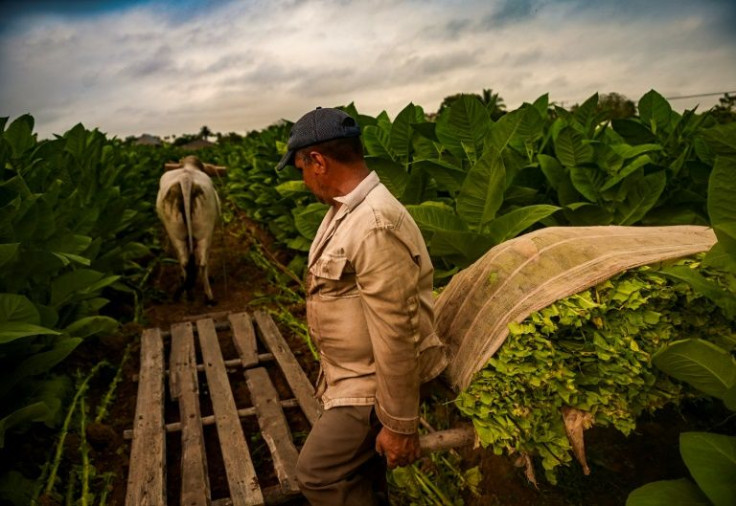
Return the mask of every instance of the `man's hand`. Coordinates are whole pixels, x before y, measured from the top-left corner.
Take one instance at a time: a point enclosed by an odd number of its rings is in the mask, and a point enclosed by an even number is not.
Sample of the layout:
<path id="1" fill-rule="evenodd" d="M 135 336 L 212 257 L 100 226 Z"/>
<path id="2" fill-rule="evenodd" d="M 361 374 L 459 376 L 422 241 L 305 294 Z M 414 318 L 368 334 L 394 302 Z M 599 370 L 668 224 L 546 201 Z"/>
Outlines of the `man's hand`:
<path id="1" fill-rule="evenodd" d="M 398 466 L 405 466 L 411 464 L 421 456 L 418 434 L 405 434 L 397 433 L 383 427 L 376 438 L 375 449 L 378 454 L 386 457 L 388 468 L 392 469 Z"/>

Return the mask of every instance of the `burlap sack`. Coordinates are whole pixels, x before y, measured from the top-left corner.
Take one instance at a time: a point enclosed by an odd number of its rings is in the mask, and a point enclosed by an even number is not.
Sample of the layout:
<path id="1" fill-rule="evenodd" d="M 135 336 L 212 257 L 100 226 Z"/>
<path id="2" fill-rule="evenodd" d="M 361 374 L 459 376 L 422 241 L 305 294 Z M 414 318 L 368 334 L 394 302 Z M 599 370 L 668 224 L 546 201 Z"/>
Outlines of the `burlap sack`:
<path id="1" fill-rule="evenodd" d="M 521 322 L 532 313 L 558 300 L 588 288 L 628 269 L 665 260 L 687 256 L 710 249 L 716 242 L 715 234 L 708 227 L 692 226 L 642 227 L 601 226 L 597 227 L 549 227 L 510 240 L 493 248 L 472 265 L 455 275 L 436 301 L 437 330 L 440 336 L 449 346 L 450 362 L 444 374 L 449 383 L 458 390 L 466 389 L 475 373 L 481 369 L 507 338 L 509 322 Z"/>

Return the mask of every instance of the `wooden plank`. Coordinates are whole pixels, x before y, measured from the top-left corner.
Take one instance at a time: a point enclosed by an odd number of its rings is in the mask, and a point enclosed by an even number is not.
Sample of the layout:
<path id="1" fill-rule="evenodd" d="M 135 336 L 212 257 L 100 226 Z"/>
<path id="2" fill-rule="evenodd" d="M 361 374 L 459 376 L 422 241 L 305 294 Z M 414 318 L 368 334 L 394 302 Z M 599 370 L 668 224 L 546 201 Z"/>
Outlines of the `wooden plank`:
<path id="1" fill-rule="evenodd" d="M 179 388 L 178 397 L 181 425 L 181 441 L 182 445 L 181 466 L 181 489 L 180 504 L 188 506 L 208 506 L 211 500 L 200 408 L 198 383 L 192 324 L 188 322 L 171 325 L 172 344 L 170 368 L 173 372 L 169 379 L 177 378 L 176 382 Z"/>
<path id="2" fill-rule="evenodd" d="M 298 455 L 288 423 L 279 403 L 279 396 L 268 375 L 267 370 L 261 367 L 245 371 L 245 378 L 257 415 L 263 437 L 267 444 L 271 453 L 276 474 L 285 493 L 299 494 L 299 489 L 296 477 L 296 463 Z"/>
<path id="3" fill-rule="evenodd" d="M 218 341 L 213 321 L 207 318 L 196 322 L 198 333 L 215 419 L 232 500 L 235 506 L 256 505 L 265 504 L 240 422 Z"/>
<path id="4" fill-rule="evenodd" d="M 280 485 L 275 485 L 263 488 L 263 493 L 266 505 L 272 506 L 273 505 L 284 505 L 288 504 L 293 506 L 295 499 L 294 495 L 284 493 Z M 212 506 L 232 506 L 234 502 L 229 498 L 223 498 L 212 501 Z"/>
<path id="5" fill-rule="evenodd" d="M 319 417 L 319 405 L 314 396 L 314 388 L 285 341 L 269 314 L 264 311 L 255 311 L 254 318 L 259 328 L 264 342 L 269 351 L 273 354 L 279 364 L 290 387 L 308 420 L 313 426 Z"/>
<path id="6" fill-rule="evenodd" d="M 254 407 L 244 408 L 236 410 L 240 419 L 241 419 L 251 416 L 256 416 L 256 411 Z M 292 399 L 279 400 L 279 403 L 282 408 L 301 408 L 297 400 L 292 398 Z M 165 425 L 165 431 L 168 433 L 177 432 L 182 430 L 182 424 L 179 422 L 173 422 Z M 202 425 L 205 426 L 215 425 L 215 417 L 211 415 L 201 418 Z M 126 429 L 123 434 L 125 439 L 132 439 L 133 435 L 133 431 L 130 429 Z"/>
<path id="7" fill-rule="evenodd" d="M 166 505 L 165 435 L 164 428 L 164 357 L 163 342 L 160 329 L 145 329 L 141 338 L 140 380 L 138 387 L 134 430 L 129 469 L 125 504 L 131 506 L 154 505 Z"/>
<path id="8" fill-rule="evenodd" d="M 256 365 L 259 361 L 255 331 L 251 317 L 246 313 L 238 313 L 236 314 L 230 314 L 228 317 L 233 335 L 233 340 L 242 362 L 243 367 L 250 367 Z"/>
<path id="9" fill-rule="evenodd" d="M 234 368 L 242 366 L 242 360 L 239 358 L 235 359 L 229 359 L 224 362 L 226 368 Z M 259 365 L 261 363 L 275 360 L 273 354 L 269 353 L 259 353 L 258 356 Z M 196 367 L 199 372 L 204 372 L 204 365 L 198 364 Z M 137 382 L 139 381 L 138 375 L 134 374 L 132 377 L 132 381 Z M 167 370 L 164 374 L 168 376 L 171 373 Z"/>
<path id="10" fill-rule="evenodd" d="M 229 315 L 229 311 L 216 311 L 218 312 L 213 312 L 194 315 L 190 315 L 182 317 L 181 320 L 183 322 L 194 322 L 200 319 L 210 319 L 217 320 L 222 319 Z"/>
<path id="11" fill-rule="evenodd" d="M 215 329 L 218 331 L 225 330 L 229 330 L 230 326 L 229 322 L 225 321 L 217 321 L 215 324 Z M 166 330 L 161 332 L 162 338 L 166 338 L 170 337 L 170 331 Z M 206 318 L 202 318 L 198 316 L 198 319 L 208 319 Z M 196 327 L 195 329 L 195 334 L 196 332 Z"/>

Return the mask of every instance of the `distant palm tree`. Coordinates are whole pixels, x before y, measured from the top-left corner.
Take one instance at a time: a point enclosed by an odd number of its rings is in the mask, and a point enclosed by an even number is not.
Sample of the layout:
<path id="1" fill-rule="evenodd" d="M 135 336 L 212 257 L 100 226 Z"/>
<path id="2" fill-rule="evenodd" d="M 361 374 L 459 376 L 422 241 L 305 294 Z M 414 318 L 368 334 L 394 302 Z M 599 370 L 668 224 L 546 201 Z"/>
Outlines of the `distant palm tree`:
<path id="1" fill-rule="evenodd" d="M 201 128 L 199 133 L 199 137 L 205 140 L 208 140 L 208 137 L 212 136 L 213 134 L 209 127 L 205 125 Z"/>
<path id="2" fill-rule="evenodd" d="M 483 89 L 481 94 L 465 94 L 461 93 L 445 97 L 437 112 L 438 115 L 445 109 L 451 106 L 459 98 L 464 95 L 468 95 L 477 97 L 490 113 L 492 119 L 496 121 L 506 113 L 505 108 L 504 100 L 500 97 L 498 93 L 493 93 L 493 89 Z"/>

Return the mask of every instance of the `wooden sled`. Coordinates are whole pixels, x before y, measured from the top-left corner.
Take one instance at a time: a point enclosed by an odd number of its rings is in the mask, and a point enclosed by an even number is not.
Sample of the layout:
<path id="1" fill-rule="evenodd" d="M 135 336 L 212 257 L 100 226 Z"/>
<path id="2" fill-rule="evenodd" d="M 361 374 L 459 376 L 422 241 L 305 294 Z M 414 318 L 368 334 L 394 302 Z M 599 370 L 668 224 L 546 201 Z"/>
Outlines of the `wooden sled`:
<path id="1" fill-rule="evenodd" d="M 319 418 L 320 408 L 314 396 L 314 388 L 270 316 L 266 312 L 256 311 L 252 316 L 247 313 L 228 314 L 227 321 L 215 323 L 211 317 L 173 324 L 169 332 L 156 328 L 146 329 L 142 335 L 138 395 L 133 429 L 125 434 L 132 442 L 126 497 L 126 506 L 167 505 L 167 466 L 179 465 L 181 479 L 180 504 L 189 506 L 208 505 L 227 506 L 278 504 L 300 497 L 295 472 L 298 451 L 288 421 L 298 409 L 310 426 Z M 248 441 L 253 434 L 246 434 L 241 419 L 255 417 L 279 483 L 267 486 L 261 484 Z M 423 435 L 420 441 L 425 452 L 471 444 L 475 437 L 471 426 Z M 213 451 L 221 453 L 229 490 L 228 497 L 211 497 L 208 457 Z M 237 406 L 228 372 L 235 376 L 244 375 L 252 406 Z M 167 433 L 181 433 L 181 457 L 179 462 L 168 462 L 166 447 Z M 276 367 L 294 397 L 282 399 L 268 372 Z M 179 420 L 167 422 L 164 415 L 168 391 L 168 400 L 178 403 Z M 219 449 L 206 447 L 205 427 L 216 425 Z M 232 339 L 238 358 L 224 360 L 220 343 Z M 206 388 L 213 415 L 203 416 L 199 401 Z M 165 352 L 165 338 L 170 338 L 168 357 Z"/>

